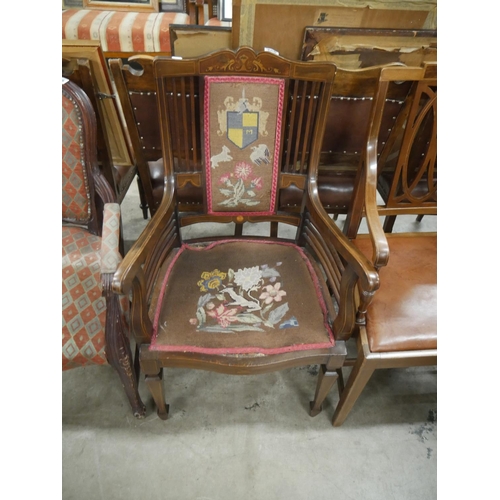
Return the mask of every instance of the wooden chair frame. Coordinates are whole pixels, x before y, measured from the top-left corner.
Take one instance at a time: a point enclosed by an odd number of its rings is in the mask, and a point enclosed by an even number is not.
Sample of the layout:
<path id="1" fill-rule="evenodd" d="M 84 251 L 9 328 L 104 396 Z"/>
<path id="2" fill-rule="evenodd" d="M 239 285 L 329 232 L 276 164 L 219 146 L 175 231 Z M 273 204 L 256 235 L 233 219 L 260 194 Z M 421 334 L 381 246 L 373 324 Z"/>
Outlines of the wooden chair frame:
<path id="1" fill-rule="evenodd" d="M 385 234 L 380 221 L 380 215 L 393 215 L 422 213 L 437 214 L 437 202 L 434 196 L 437 190 L 437 184 L 433 186 L 437 134 L 436 130 L 437 110 L 437 93 L 433 90 L 437 85 L 437 63 L 426 63 L 420 68 L 386 68 L 382 70 L 377 93 L 372 108 L 368 138 L 365 149 L 363 167 L 360 171 L 353 198 L 353 203 L 346 222 L 346 234 L 355 239 L 362 216 L 366 217 L 373 250 L 372 261 L 377 270 L 388 264 L 390 252 L 390 242 L 397 238 L 412 236 L 417 243 L 419 237 L 436 236 L 436 233 L 405 233 Z M 419 173 L 420 177 L 427 175 L 429 181 L 429 193 L 424 198 L 416 199 L 411 197 L 411 187 L 405 190 L 408 199 L 395 199 L 385 207 L 377 206 L 377 179 L 379 174 L 377 153 L 378 147 L 377 140 L 386 93 L 390 83 L 396 81 L 416 81 L 411 108 L 407 115 L 407 121 L 398 163 L 399 172 L 394 179 L 394 186 L 398 183 L 397 175 L 405 170 L 415 133 L 423 117 L 429 112 L 434 112 L 434 127 L 431 141 Z M 366 324 L 358 324 L 357 359 L 347 360 L 345 364 L 353 366 L 345 388 L 340 376 L 340 399 L 333 416 L 333 426 L 341 426 L 375 369 L 433 365 L 437 364 L 437 349 L 424 349 L 384 352 L 372 352 L 369 347 Z M 423 108 L 419 107 L 419 98 L 423 92 L 430 97 Z"/>
<path id="2" fill-rule="evenodd" d="M 225 50 L 199 59 L 173 60 L 156 57 L 154 64 L 161 125 L 163 158 L 166 166 L 164 197 L 153 218 L 124 259 L 114 277 L 113 289 L 118 293 L 127 295 L 132 292 L 132 322 L 134 335 L 140 347 L 141 368 L 146 373 L 146 381 L 155 401 L 159 417 L 166 419 L 168 414 L 162 383 L 162 368 L 167 366 L 203 369 L 232 374 L 259 374 L 309 364 L 321 364 L 315 396 L 311 404 L 311 416 L 321 412 L 322 403 L 337 378 L 337 370 L 343 363 L 346 353 L 344 340 L 349 337 L 357 321 L 361 320 L 372 295 L 378 287 L 378 275 L 367 259 L 347 239 L 323 209 L 317 195 L 317 167 L 322 136 L 335 67 L 331 64 L 313 64 L 290 61 L 266 52 L 256 54 L 251 48 L 242 48 L 235 52 Z M 152 322 L 148 312 L 149 305 L 155 302 L 155 284 L 182 240 L 180 229 L 196 222 L 235 222 L 235 235 L 240 236 L 243 223 L 271 221 L 271 238 L 276 240 L 278 223 L 290 224 L 298 228 L 295 243 L 306 247 L 316 258 L 318 268 L 323 270 L 329 293 L 334 295 L 340 306 L 332 326 L 336 342 L 334 347 L 256 356 L 241 354 L 208 355 L 195 352 L 177 352 L 150 350 Z M 296 163 L 301 164 L 300 156 L 287 157 L 285 165 L 289 163 L 294 168 L 289 172 L 282 165 L 277 187 L 283 188 L 295 182 L 304 188 L 303 214 L 278 212 L 274 215 L 258 216 L 233 215 L 219 216 L 202 213 L 180 214 L 176 206 L 175 189 L 179 182 L 173 168 L 174 160 L 170 143 L 171 134 L 164 92 L 168 76 L 204 77 L 202 75 L 230 75 L 253 75 L 312 81 L 321 82 L 317 119 L 313 122 L 319 134 L 313 134 L 306 168 L 303 155 L 300 173 L 296 173 Z M 184 177 L 183 182 L 199 182 L 203 174 L 194 172 L 190 176 Z M 362 291 L 360 303 L 355 305 L 356 284 Z M 292 103 L 298 98 L 295 94 Z"/>

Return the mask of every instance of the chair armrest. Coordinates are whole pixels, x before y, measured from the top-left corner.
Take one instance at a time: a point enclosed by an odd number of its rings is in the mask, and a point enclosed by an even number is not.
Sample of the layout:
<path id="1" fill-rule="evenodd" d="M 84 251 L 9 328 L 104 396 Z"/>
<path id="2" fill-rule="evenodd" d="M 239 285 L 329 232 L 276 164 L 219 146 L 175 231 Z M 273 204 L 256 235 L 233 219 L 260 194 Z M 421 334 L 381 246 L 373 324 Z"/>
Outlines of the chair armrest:
<path id="1" fill-rule="evenodd" d="M 104 205 L 104 209 L 102 235 L 100 255 L 101 259 L 101 274 L 113 273 L 117 270 L 118 266 L 122 259 L 119 251 L 120 231 L 120 214 L 121 216 L 120 205 L 117 203 L 108 203 Z"/>
<path id="2" fill-rule="evenodd" d="M 369 292 L 373 292 L 379 288 L 379 279 L 378 272 L 370 261 L 350 240 L 339 228 L 325 210 L 319 198 L 318 193 L 317 181 L 314 177 L 309 184 L 309 199 L 308 208 L 324 225 L 327 229 L 331 240 L 339 254 L 349 263 L 352 264 L 356 274 L 360 280 L 363 289 Z"/>
<path id="3" fill-rule="evenodd" d="M 329 272 L 332 276 L 331 281 L 338 280 L 338 314 L 334 323 L 335 338 L 339 340 L 347 340 L 353 332 L 356 325 L 364 324 L 366 311 L 380 283 L 378 272 L 369 260 L 347 237 L 338 227 L 326 212 L 319 199 L 316 176 L 312 176 L 309 182 L 307 206 L 313 227 L 311 231 L 312 237 L 305 237 L 314 248 L 317 254 L 322 256 L 324 267 L 329 268 Z M 319 237 L 314 235 L 315 228 L 319 233 Z M 338 262 L 339 256 L 343 263 Z M 337 279 L 333 276 L 337 274 Z"/>
<path id="4" fill-rule="evenodd" d="M 152 271 L 149 263 L 153 255 L 157 254 L 157 247 L 161 244 L 166 228 L 172 225 L 175 217 L 175 206 L 173 198 L 173 190 L 172 188 L 173 178 L 167 184 L 160 206 L 139 237 L 124 257 L 114 275 L 113 282 L 113 289 L 116 294 L 128 295 L 132 289 L 134 281 L 140 281 L 141 283 L 145 280 L 144 286 L 154 281 L 154 276 L 150 276 L 151 272 L 155 272 L 157 270 L 154 265 Z M 146 296 L 148 291 L 145 289 L 141 291 Z"/>
<path id="5" fill-rule="evenodd" d="M 389 247 L 387 239 L 380 220 L 377 204 L 377 182 L 378 170 L 377 147 L 377 138 L 372 135 L 368 141 L 366 151 L 366 175 L 364 189 L 364 199 L 366 220 L 373 249 L 372 262 L 377 270 L 386 265 L 389 258 Z"/>

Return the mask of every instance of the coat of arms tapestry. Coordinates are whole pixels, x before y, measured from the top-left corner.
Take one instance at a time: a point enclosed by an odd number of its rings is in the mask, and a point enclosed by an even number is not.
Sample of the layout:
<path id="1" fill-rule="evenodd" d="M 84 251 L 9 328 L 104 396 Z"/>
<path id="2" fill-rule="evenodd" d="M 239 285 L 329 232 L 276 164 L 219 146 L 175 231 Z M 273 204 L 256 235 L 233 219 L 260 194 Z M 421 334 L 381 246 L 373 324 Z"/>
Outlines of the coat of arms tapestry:
<path id="1" fill-rule="evenodd" d="M 207 197 L 208 212 L 214 214 L 243 215 L 264 215 L 274 213 L 275 209 L 283 106 L 284 80 L 274 78 L 252 77 L 215 77 L 207 76 L 205 80 L 205 121 L 204 125 Z"/>

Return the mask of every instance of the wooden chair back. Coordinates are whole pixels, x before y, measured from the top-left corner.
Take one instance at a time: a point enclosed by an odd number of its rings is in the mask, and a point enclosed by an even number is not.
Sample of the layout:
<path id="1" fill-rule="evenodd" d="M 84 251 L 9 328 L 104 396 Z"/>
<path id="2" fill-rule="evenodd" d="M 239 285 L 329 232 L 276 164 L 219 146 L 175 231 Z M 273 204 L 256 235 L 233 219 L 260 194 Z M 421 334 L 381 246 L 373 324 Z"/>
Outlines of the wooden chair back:
<path id="1" fill-rule="evenodd" d="M 147 55 L 137 55 L 129 58 L 125 65 L 121 59 L 110 59 L 108 62 L 129 134 L 136 165 L 145 200 L 151 214 L 154 215 L 163 195 L 163 167 L 161 163 L 161 146 L 156 98 L 156 90 L 153 72 L 153 56 Z"/>
<path id="2" fill-rule="evenodd" d="M 426 63 L 420 68 L 386 68 L 382 70 L 371 113 L 369 130 L 363 154 L 363 166 L 356 184 L 353 200 L 346 222 L 345 231 L 349 238 L 355 237 L 362 217 L 366 215 L 369 228 L 375 242 L 380 241 L 373 262 L 379 267 L 385 264 L 388 258 L 387 243 L 379 221 L 379 216 L 392 216 L 406 214 L 437 214 L 437 63 Z M 412 82 L 412 89 L 408 99 L 408 111 L 405 116 L 404 131 L 396 156 L 388 163 L 392 171 L 390 177 L 391 181 L 388 187 L 388 196 L 383 205 L 377 204 L 377 187 L 383 171 L 379 166 L 380 161 L 386 162 L 386 158 L 380 159 L 378 137 L 389 85 L 397 82 Z"/>
<path id="3" fill-rule="evenodd" d="M 281 207 L 278 211 L 280 191 L 293 184 L 301 190 L 302 210 L 305 205 L 308 178 L 315 175 L 322 138 L 317 132 L 324 124 L 335 68 L 334 64 L 326 63 L 322 70 L 329 69 L 331 82 L 324 84 L 308 63 L 286 61 L 270 53 L 255 54 L 252 49 L 242 48 L 238 52 L 224 51 L 195 60 L 171 60 L 164 58 L 156 58 L 154 64 L 158 85 L 163 90 L 158 98 L 166 179 L 171 179 L 176 188 L 181 188 L 189 183 L 196 187 L 203 187 L 203 205 L 196 214 L 186 214 L 182 219 L 182 224 L 187 225 L 202 220 L 233 220 L 239 224 L 262 219 L 299 224 L 300 218 L 297 214 L 288 213 Z M 280 126 L 276 140 L 270 136 L 268 143 L 261 145 L 262 139 L 246 150 L 255 152 L 245 161 L 251 168 L 258 169 L 262 162 L 275 169 L 276 178 L 273 182 L 269 196 L 278 202 L 262 212 L 258 210 L 219 210 L 212 206 L 211 190 L 224 192 L 218 186 L 209 163 L 215 160 L 215 153 L 223 153 L 212 148 L 208 154 L 207 148 L 211 147 L 207 134 L 222 136 L 229 133 L 223 126 L 218 130 L 214 119 L 207 125 L 207 92 L 213 77 L 237 77 L 266 83 L 274 79 L 281 84 L 282 99 L 281 108 L 275 119 Z M 249 107 L 245 110 L 263 117 L 268 111 L 260 108 L 262 101 L 259 96 L 244 96 L 240 99 L 235 95 L 229 95 L 221 102 L 217 111 L 221 116 L 234 110 L 246 99 Z M 238 147 L 233 143 L 231 149 L 238 154 Z M 266 157 L 266 149 L 273 150 L 270 157 Z"/>

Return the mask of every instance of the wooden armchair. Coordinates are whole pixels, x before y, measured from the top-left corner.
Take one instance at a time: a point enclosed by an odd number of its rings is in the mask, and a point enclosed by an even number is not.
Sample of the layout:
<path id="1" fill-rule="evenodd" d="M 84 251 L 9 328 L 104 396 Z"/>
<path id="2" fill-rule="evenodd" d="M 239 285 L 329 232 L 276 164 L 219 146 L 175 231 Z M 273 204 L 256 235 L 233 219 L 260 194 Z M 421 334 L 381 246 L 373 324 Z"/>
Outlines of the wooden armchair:
<path id="1" fill-rule="evenodd" d="M 99 169 L 96 159 L 96 119 L 89 98 L 76 84 L 63 78 L 62 93 L 63 120 L 62 125 L 62 169 L 63 179 L 62 202 L 62 308 L 63 370 L 91 364 L 110 364 L 118 373 L 135 416 L 140 417 L 145 415 L 145 407 L 140 398 L 137 386 L 137 373 L 134 369 L 128 334 L 128 300 L 113 293 L 111 288 L 113 275 L 121 259 L 119 251 L 120 233 L 120 206 L 116 201 L 115 194 Z"/>
<path id="2" fill-rule="evenodd" d="M 162 420 L 168 417 L 162 382 L 163 367 L 181 367 L 235 374 L 257 374 L 310 364 L 321 365 L 315 396 L 310 406 L 311 415 L 318 414 L 346 356 L 345 343 L 378 285 L 378 274 L 365 256 L 350 243 L 322 208 L 317 193 L 317 167 L 335 68 L 334 64 L 293 62 L 266 52 L 258 54 L 246 47 L 235 52 L 227 50 L 196 59 L 155 58 L 153 65 L 157 93 L 166 190 L 154 217 L 120 264 L 113 281 L 113 290 L 124 295 L 132 294 L 132 329 L 140 349 L 140 364 Z M 279 200 L 282 190 L 293 184 L 302 191 L 301 211 L 281 211 Z M 202 203 L 189 212 L 181 211 L 179 191 L 188 184 L 202 188 Z M 362 300 L 355 305 L 356 285 L 359 281 Z M 259 223 L 258 236 L 251 226 Z M 204 231 L 193 232 L 202 225 Z"/>
<path id="3" fill-rule="evenodd" d="M 403 214 L 437 214 L 436 144 L 437 140 L 437 63 L 427 63 L 421 68 L 386 68 L 382 70 L 376 95 L 373 103 L 367 142 L 364 151 L 364 161 L 355 188 L 352 207 L 346 221 L 346 231 L 358 248 L 371 259 L 380 274 L 380 286 L 367 310 L 365 324 L 360 324 L 357 340 L 357 356 L 334 415 L 333 424 L 337 426 L 342 424 L 375 369 L 431 365 L 437 364 L 437 233 L 403 233 L 385 234 L 379 217 Z M 404 132 L 389 190 L 391 194 L 387 203 L 377 207 L 377 179 L 379 170 L 377 165 L 378 137 L 387 91 L 391 82 L 413 82 Z M 370 235 L 356 235 L 362 216 L 367 220 Z M 423 183 L 428 189 L 415 189 Z"/>

